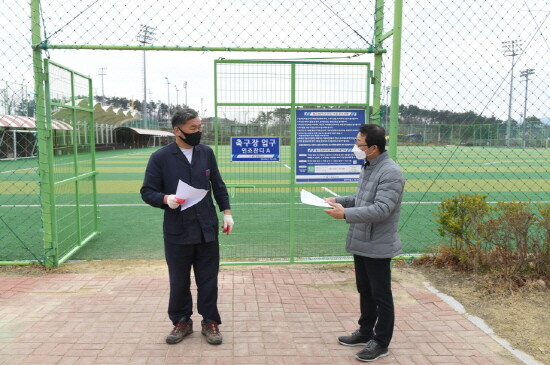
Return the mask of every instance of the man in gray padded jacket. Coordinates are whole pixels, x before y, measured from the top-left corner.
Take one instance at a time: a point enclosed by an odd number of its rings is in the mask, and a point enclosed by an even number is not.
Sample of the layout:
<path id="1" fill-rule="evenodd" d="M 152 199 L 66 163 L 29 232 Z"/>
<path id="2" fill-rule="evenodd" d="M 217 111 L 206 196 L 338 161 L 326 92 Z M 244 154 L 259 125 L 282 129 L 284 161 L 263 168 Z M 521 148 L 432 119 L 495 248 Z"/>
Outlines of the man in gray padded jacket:
<path id="1" fill-rule="evenodd" d="M 324 211 L 335 219 L 344 219 L 350 225 L 346 243 L 346 251 L 353 254 L 357 289 L 359 293 L 361 314 L 358 322 L 359 328 L 349 336 L 339 336 L 339 343 L 346 346 L 365 346 L 355 355 L 359 361 L 372 361 L 387 355 L 394 328 L 394 307 L 391 286 L 391 275 L 390 264 L 391 258 L 402 253 L 398 231 L 400 208 L 405 180 L 399 167 L 389 156 L 385 149 L 386 140 L 384 128 L 373 124 L 364 124 L 359 129 L 353 151 L 358 159 L 364 159 L 365 163 L 360 174 L 356 195 L 324 199 L 334 208 Z"/>

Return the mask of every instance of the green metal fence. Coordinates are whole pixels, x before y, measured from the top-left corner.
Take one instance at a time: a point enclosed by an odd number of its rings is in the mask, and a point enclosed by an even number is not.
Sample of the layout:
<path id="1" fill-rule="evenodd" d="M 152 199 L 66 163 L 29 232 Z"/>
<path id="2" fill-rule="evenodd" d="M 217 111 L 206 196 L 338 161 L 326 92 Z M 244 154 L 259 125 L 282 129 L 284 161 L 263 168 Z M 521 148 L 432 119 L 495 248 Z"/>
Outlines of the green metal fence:
<path id="1" fill-rule="evenodd" d="M 266 262 L 281 260 L 294 262 L 348 259 L 341 243 L 348 227 L 340 221 L 328 220 L 321 208 L 300 204 L 300 190 L 305 189 L 323 197 L 354 194 L 356 183 L 337 183 L 328 178 L 325 183 L 296 183 L 296 164 L 299 160 L 296 150 L 296 111 L 305 108 L 324 110 L 362 108 L 369 120 L 370 64 L 350 63 L 219 60 L 215 62 L 216 119 L 218 123 L 209 133 L 211 142 L 215 145 L 222 172 L 233 193 L 232 200 L 236 217 L 239 217 L 239 234 L 224 239 L 223 252 L 227 260 L 260 260 Z M 399 145 L 397 158 L 407 178 L 400 231 L 406 254 L 424 253 L 439 241 L 434 215 L 441 200 L 464 192 L 486 194 L 491 202 L 516 200 L 547 203 L 550 189 L 550 150 L 540 144 L 550 127 L 538 128 L 538 135 L 526 134 L 525 144 L 506 143 L 506 125 L 478 124 L 401 124 L 396 137 Z M 253 137 L 280 137 L 282 148 L 280 162 L 232 162 L 231 137 L 244 139 Z M 325 140 L 324 145 L 331 147 L 331 140 Z M 515 156 L 512 162 L 502 156 Z M 350 137 L 349 149 L 353 143 Z"/>
<path id="2" fill-rule="evenodd" d="M 511 0 L 453 2 L 412 0 L 407 2 L 374 0 L 283 2 L 252 1 L 227 3 L 217 0 L 205 0 L 199 5 L 183 1 L 116 1 L 70 2 L 55 0 L 34 0 L 27 2 L 0 2 L 0 21 L 7 26 L 0 44 L 0 261 L 45 260 L 44 242 L 49 242 L 46 223 L 50 204 L 44 201 L 42 177 L 49 167 L 42 157 L 35 157 L 45 149 L 35 128 L 4 126 L 5 115 L 34 118 L 46 124 L 45 92 L 41 90 L 43 58 L 50 58 L 95 78 L 101 68 L 107 67 L 106 84 L 120 86 L 116 91 L 92 89 L 96 101 L 105 95 L 129 98 L 145 116 L 133 126 L 156 125 L 147 118 L 164 113 L 175 106 L 186 104 L 201 111 L 205 124 L 213 118 L 214 72 L 210 66 L 217 57 L 257 59 L 305 59 L 323 62 L 340 61 L 372 64 L 374 80 L 370 93 L 370 121 L 382 123 L 390 133 L 391 152 L 405 172 L 407 183 L 400 230 L 408 253 L 423 252 L 441 242 L 434 229 L 434 214 L 439 201 L 459 193 L 487 193 L 489 201 L 506 200 L 549 202 L 550 61 L 549 57 L 550 5 L 546 0 L 519 2 Z M 274 199 L 255 201 L 240 188 L 233 188 L 236 213 L 242 213 L 244 205 L 257 210 L 254 219 L 237 220 L 239 225 L 262 228 L 274 243 L 279 239 L 272 226 L 298 219 L 300 228 L 316 212 L 286 211 L 268 215 L 257 203 L 275 201 L 287 206 L 296 199 L 281 187 L 273 187 Z M 224 253 L 229 259 L 263 256 L 257 245 Z M 218 115 L 220 160 L 224 160 L 227 134 L 243 132 L 224 130 L 223 115 Z M 182 91 L 183 80 L 190 80 L 190 86 L 207 85 L 201 92 L 189 90 L 189 104 Z M 279 235 L 314 242 L 315 235 L 299 235 L 286 227 Z M 311 220 L 311 233 L 337 222 Z M 242 179 L 234 176 L 230 162 L 222 170 L 232 182 Z M 289 180 L 285 166 L 282 171 L 270 173 L 270 178 Z M 190 60 L 209 64 L 209 71 L 199 71 Z M 167 61 L 184 65 L 167 74 Z M 267 125 L 267 133 L 284 135 L 274 129 L 285 124 Z M 261 106 L 249 106 L 249 116 L 263 110 Z M 142 62 L 147 57 L 147 77 L 142 77 Z M 242 107 L 222 106 L 228 115 Z M 297 257 L 304 256 L 297 244 L 291 253 Z M 335 186 L 333 193 L 348 194 L 345 188 Z M 121 202 L 107 197 L 102 203 L 107 205 Z M 257 165 L 259 180 L 268 178 Z M 179 102 L 173 85 L 178 77 Z M 290 161 L 291 149 L 282 152 Z M 344 237 L 336 234 L 334 239 L 341 243 Z M 278 246 L 268 246 L 274 256 Z M 326 190 L 313 190 L 321 196 Z M 61 253 L 70 253 L 71 249 L 63 248 Z M 167 75 L 172 83 L 164 83 Z"/>
<path id="3" fill-rule="evenodd" d="M 297 134 L 296 111 L 301 109 L 325 111 L 348 110 L 362 110 L 365 118 L 356 122 L 349 133 L 349 145 L 345 147 L 349 153 L 359 125 L 369 120 L 372 72 L 370 63 L 345 62 L 217 60 L 215 64 L 215 126 L 211 135 L 224 178 L 232 193 L 232 213 L 239 218 L 240 234 L 224 238 L 222 253 L 227 261 L 295 262 L 337 260 L 350 260 L 341 243 L 347 229 L 340 221 L 329 220 L 321 208 L 300 204 L 301 189 L 318 194 L 331 194 L 340 195 L 353 193 L 356 182 L 296 183 L 296 139 Z M 232 161 L 231 138 L 250 139 L 254 137 L 267 140 L 271 137 L 277 137 L 280 142 L 280 158 L 272 162 L 250 161 Z M 332 134 L 319 126 L 310 125 L 303 128 L 324 134 Z M 332 141 L 324 140 L 321 145 L 330 148 Z M 256 153 L 250 143 L 250 154 Z M 339 132 L 339 127 L 334 127 L 334 132 Z M 337 143 L 331 148 L 342 147 Z"/>

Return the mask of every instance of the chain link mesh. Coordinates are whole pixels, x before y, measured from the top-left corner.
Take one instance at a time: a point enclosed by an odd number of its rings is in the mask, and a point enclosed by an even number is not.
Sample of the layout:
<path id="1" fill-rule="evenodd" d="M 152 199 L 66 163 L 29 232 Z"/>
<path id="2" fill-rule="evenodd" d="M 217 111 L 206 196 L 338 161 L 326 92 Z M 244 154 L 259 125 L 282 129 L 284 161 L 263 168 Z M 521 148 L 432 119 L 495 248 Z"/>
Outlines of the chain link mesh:
<path id="1" fill-rule="evenodd" d="M 41 1 L 45 27 L 45 36 L 51 44 L 70 45 L 111 45 L 118 46 L 139 45 L 138 40 L 127 35 L 138 34 L 143 23 L 156 29 L 154 45 L 189 47 L 216 47 L 297 48 L 367 48 L 372 40 L 374 1 L 284 1 L 274 2 L 265 0 L 233 2 L 205 0 L 200 3 L 167 1 L 147 1 L 143 2 L 98 0 L 91 2 L 74 3 L 57 1 Z"/>
<path id="2" fill-rule="evenodd" d="M 506 201 L 550 202 L 550 152 L 547 141 L 550 136 L 550 64 L 547 56 L 550 50 L 550 4 L 544 1 L 501 1 L 478 1 L 460 2 L 440 1 L 425 3 L 408 3 L 404 9 L 399 129 L 397 137 L 399 141 L 398 155 L 407 177 L 407 198 L 402 215 L 401 235 L 425 243 L 426 250 L 443 240 L 435 230 L 434 220 L 437 205 L 441 200 L 455 196 L 459 193 L 485 193 L 489 202 Z M 523 71 L 534 68 L 534 74 L 523 77 Z"/>
<path id="3" fill-rule="evenodd" d="M 38 176 L 37 147 L 36 130 L 28 127 L 34 124 L 34 89 L 30 40 L 29 4 L 1 2 L 0 7 L 0 21 L 5 27 L 0 44 L 0 261 L 34 260 L 43 262 L 44 257 Z M 16 127 L 4 127 L 12 124 Z"/>
<path id="4" fill-rule="evenodd" d="M 404 3 L 401 60 L 400 98 L 397 160 L 404 169 L 408 181 L 400 231 L 405 240 L 420 242 L 426 251 L 440 240 L 433 226 L 437 202 L 460 193 L 486 193 L 489 200 L 549 202 L 550 160 L 550 4 L 545 0 L 518 1 L 510 0 L 456 2 L 448 0 L 429 1 L 411 0 Z M 309 50 L 335 52 L 337 56 L 356 55 L 355 61 L 372 62 L 371 50 L 374 44 L 376 2 L 384 11 L 384 33 L 393 28 L 394 2 L 356 1 L 261 1 L 229 2 L 205 0 L 199 3 L 164 1 L 108 1 L 68 2 L 44 0 L 40 2 L 42 41 L 50 47 L 44 54 L 60 62 L 77 52 L 84 52 L 92 59 L 99 52 L 90 50 L 59 50 L 54 48 L 102 48 L 147 47 L 223 49 L 255 48 L 259 51 Z M 0 134 L 0 260 L 36 259 L 42 256 L 37 163 L 35 153 L 33 129 L 1 126 Z M 0 19 L 7 29 L 0 44 L 0 115 L 34 116 L 34 101 L 29 6 L 26 2 L 1 2 Z M 388 128 L 391 96 L 392 36 L 384 42 L 380 114 L 371 115 Z M 154 37 L 146 41 L 137 37 L 144 24 L 154 28 Z M 80 70 L 77 65 L 69 65 L 84 73 L 95 74 L 97 70 Z M 140 62 L 137 56 L 128 58 L 126 62 Z"/>

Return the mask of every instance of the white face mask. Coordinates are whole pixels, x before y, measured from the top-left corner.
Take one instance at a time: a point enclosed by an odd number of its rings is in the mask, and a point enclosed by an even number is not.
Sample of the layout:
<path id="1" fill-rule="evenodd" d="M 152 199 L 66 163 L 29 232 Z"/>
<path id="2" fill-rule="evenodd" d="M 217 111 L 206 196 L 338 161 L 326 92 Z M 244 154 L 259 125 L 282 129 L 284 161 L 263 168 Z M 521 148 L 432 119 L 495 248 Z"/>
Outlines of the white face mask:
<path id="1" fill-rule="evenodd" d="M 352 151 L 355 155 L 357 159 L 363 159 L 363 160 L 367 157 L 366 153 L 362 150 L 356 145 L 355 144 L 352 150 Z"/>

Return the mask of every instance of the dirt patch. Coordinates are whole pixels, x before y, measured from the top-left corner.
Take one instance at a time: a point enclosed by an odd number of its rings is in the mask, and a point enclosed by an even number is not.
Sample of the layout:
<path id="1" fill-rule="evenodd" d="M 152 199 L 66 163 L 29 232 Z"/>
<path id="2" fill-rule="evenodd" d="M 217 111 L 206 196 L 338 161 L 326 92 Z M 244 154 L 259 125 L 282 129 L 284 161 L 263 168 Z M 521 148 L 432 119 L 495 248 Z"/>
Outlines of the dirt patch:
<path id="1" fill-rule="evenodd" d="M 146 259 L 127 260 L 121 259 L 119 260 L 98 260 L 66 262 L 62 266 L 55 268 L 47 269 L 40 265 L 12 266 L 0 266 L 0 276 L 39 276 L 57 273 L 67 273 L 113 275 L 150 276 L 167 276 L 167 269 L 165 260 L 152 260 Z"/>
<path id="2" fill-rule="evenodd" d="M 444 269 L 414 265 L 400 260 L 392 261 L 392 280 L 406 287 L 427 288 L 423 284 L 427 282 L 441 292 L 451 296 L 463 305 L 468 313 L 484 320 L 497 336 L 509 342 L 511 346 L 525 352 L 544 364 L 550 364 L 550 289 L 543 290 L 539 287 L 528 287 L 514 293 L 506 292 L 488 294 L 483 288 L 483 281 L 487 279 L 480 275 L 459 273 Z M 415 300 L 405 292 L 394 292 L 394 300 L 396 305 L 409 303 Z M 356 291 L 355 280 L 351 278 L 338 283 L 338 288 L 347 291 Z M 353 264 L 348 264 L 337 266 L 326 265 L 323 269 L 342 270 L 353 270 Z M 322 289 L 324 285 L 311 285 Z"/>
<path id="3" fill-rule="evenodd" d="M 519 349 L 545 364 L 550 364 L 550 290 L 530 287 L 515 293 L 488 294 L 481 289 L 484 278 L 470 274 L 458 273 L 444 269 L 419 266 L 396 260 L 392 267 L 392 279 L 405 286 L 424 287 L 424 282 L 428 282 L 441 292 L 451 296 L 463 305 L 469 313 L 482 319 L 493 329 L 498 336 L 506 340 L 514 347 Z M 112 275 L 153 276 L 168 276 L 165 260 L 101 260 L 94 261 L 68 262 L 58 268 L 46 269 L 39 265 L 19 266 L 0 266 L 0 276 L 38 276 L 56 273 L 70 273 Z M 343 272 L 353 272 L 353 263 L 344 264 L 296 265 L 291 267 L 298 269 L 332 270 Z M 351 278 L 338 283 L 338 289 L 355 292 L 355 279 Z M 400 296 L 396 294 L 395 300 L 396 304 L 409 302 L 413 298 L 407 297 L 406 293 Z M 244 266 L 222 266 L 221 270 L 242 270 Z M 311 285 L 321 289 L 324 285 Z"/>
<path id="4" fill-rule="evenodd" d="M 441 292 L 451 296 L 463 305 L 467 312 L 484 320 L 498 336 L 509 342 L 511 346 L 520 350 L 530 355 L 544 364 L 550 364 L 550 290 L 533 287 L 527 287 L 515 292 L 487 293 L 482 284 L 486 278 L 481 275 L 455 272 L 447 269 L 418 266 L 413 269 L 423 274 L 433 286 Z"/>

